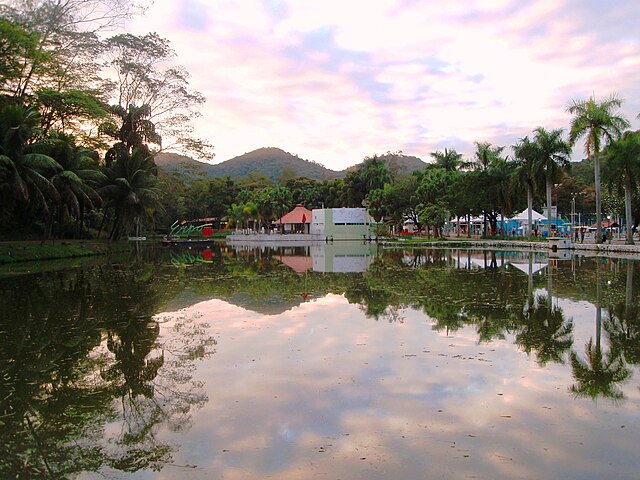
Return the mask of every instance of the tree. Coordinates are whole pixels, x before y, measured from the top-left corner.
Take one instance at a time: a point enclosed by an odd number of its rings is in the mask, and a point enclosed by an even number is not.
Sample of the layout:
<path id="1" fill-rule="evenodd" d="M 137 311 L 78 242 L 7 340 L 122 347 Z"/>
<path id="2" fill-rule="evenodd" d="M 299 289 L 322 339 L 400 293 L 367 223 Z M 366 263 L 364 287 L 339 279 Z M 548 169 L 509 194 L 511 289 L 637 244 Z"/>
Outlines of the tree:
<path id="1" fill-rule="evenodd" d="M 505 147 L 493 146 L 488 142 L 475 142 L 476 147 L 473 176 L 475 185 L 479 192 L 476 198 L 480 203 L 475 206 L 481 211 L 484 217 L 485 233 L 488 219 L 491 233 L 496 230 L 498 214 L 504 211 L 502 200 L 504 196 L 500 190 L 508 188 L 508 178 L 504 174 L 505 172 L 501 165 L 504 161 L 501 155 Z"/>
<path id="2" fill-rule="evenodd" d="M 539 183 L 536 173 L 536 159 L 535 144 L 526 136 L 513 146 L 514 154 L 515 152 L 516 170 L 513 180 L 516 188 L 523 186 L 526 188 L 527 196 L 527 207 L 528 217 L 526 233 L 530 235 L 533 228 L 533 223 L 532 218 L 534 194 Z"/>
<path id="3" fill-rule="evenodd" d="M 570 141 L 573 146 L 580 137 L 585 137 L 585 152 L 589 160 L 593 159 L 595 179 L 596 214 L 597 231 L 596 240 L 599 244 L 602 240 L 602 218 L 600 164 L 599 154 L 601 150 L 603 140 L 610 142 L 620 136 L 624 129 L 629 128 L 629 122 L 616 110 L 622 106 L 622 99 L 615 95 L 611 96 L 601 101 L 596 100 L 593 96 L 586 100 L 572 100 L 566 110 L 573 116 L 570 128 Z"/>
<path id="4" fill-rule="evenodd" d="M 72 88 L 82 89 L 91 85 L 99 87 L 102 83 L 97 75 L 100 69 L 102 46 L 97 33 L 113 27 L 140 10 L 135 3 L 124 0 L 45 0 L 36 2 L 28 0 L 16 0 L 10 5 L 0 6 L 2 17 L 21 27 L 29 37 L 23 44 L 28 46 L 24 51 L 20 61 L 20 71 L 11 80 L 11 89 L 14 96 L 23 99 L 44 87 L 53 88 L 60 93 Z"/>
<path id="5" fill-rule="evenodd" d="M 548 131 L 539 126 L 535 131 L 534 141 L 535 147 L 534 151 L 536 159 L 537 168 L 544 171 L 546 182 L 546 192 L 548 233 L 551 234 L 552 216 L 551 210 L 552 198 L 552 191 L 553 183 L 559 180 L 563 170 L 567 169 L 570 161 L 571 147 L 569 143 L 562 139 L 563 133 L 563 129 L 556 129 Z"/>
<path id="6" fill-rule="evenodd" d="M 423 208 L 420 212 L 419 218 L 421 223 L 427 226 L 427 230 L 431 226 L 434 230 L 434 237 L 439 238 L 441 235 L 441 231 L 447 219 L 447 211 L 438 204 L 431 204 Z"/>
<path id="7" fill-rule="evenodd" d="M 155 126 L 157 132 L 173 141 L 172 145 L 165 145 L 164 149 L 175 148 L 189 151 L 200 157 L 212 157 L 211 147 L 205 140 L 193 138 L 191 120 L 199 116 L 196 107 L 204 103 L 205 99 L 200 93 L 189 88 L 188 73 L 183 67 L 162 68 L 176 56 L 166 40 L 154 33 L 142 36 L 124 34 L 113 36 L 107 40 L 107 47 L 110 53 L 109 64 L 115 72 L 117 80 L 113 86 L 116 92 L 116 104 L 121 111 L 126 111 L 130 105 L 144 105 L 147 109 L 147 117 Z"/>
<path id="8" fill-rule="evenodd" d="M 39 118 L 37 111 L 32 107 L 27 107 L 17 104 L 5 104 L 0 109 L 0 197 L 1 201 L 0 212 L 6 218 L 12 215 L 16 206 L 21 205 L 26 215 L 27 206 L 37 213 L 48 213 L 50 204 L 60 200 L 60 195 L 48 178 L 54 174 L 61 171 L 62 167 L 52 158 L 41 153 L 34 152 L 32 140 L 36 137 Z"/>
<path id="9" fill-rule="evenodd" d="M 111 106 L 110 111 L 116 120 L 106 123 L 101 126 L 101 130 L 110 137 L 118 141 L 105 155 L 105 161 L 108 168 L 118 154 L 118 149 L 126 151 L 130 156 L 134 149 L 145 149 L 147 154 L 151 157 L 151 152 L 147 145 L 149 143 L 160 145 L 162 140 L 160 135 L 157 133 L 155 125 L 150 118 L 151 114 L 151 110 L 150 106 L 146 104 L 139 106 L 130 103 L 126 109 L 118 105 Z"/>
<path id="10" fill-rule="evenodd" d="M 78 223 L 76 235 L 82 237 L 85 213 L 101 205 L 102 201 L 96 189 L 105 182 L 106 176 L 98 170 L 97 153 L 88 150 L 77 146 L 73 136 L 55 132 L 47 140 L 43 147 L 43 151 L 56 160 L 61 167 L 60 171 L 56 172 L 50 179 L 60 196 L 60 203 L 55 207 L 59 214 L 59 225 L 62 226 L 63 208 L 66 208 L 69 213 L 74 216 Z M 51 214 L 46 234 L 51 237 L 53 224 L 56 215 Z"/>
<path id="11" fill-rule="evenodd" d="M 458 170 L 466 165 L 462 158 L 462 154 L 458 153 L 455 149 L 449 149 L 445 148 L 444 151 L 438 151 L 430 153 L 431 157 L 435 159 L 435 166 L 442 168 L 447 171 L 454 171 Z"/>
<path id="12" fill-rule="evenodd" d="M 20 81 L 24 65 L 28 62 L 33 60 L 38 54 L 39 33 L 31 31 L 23 25 L 11 21 L 5 18 L 0 18 L 0 93 L 11 95 L 15 92 L 16 84 Z"/>
<path id="13" fill-rule="evenodd" d="M 494 147 L 490 142 L 473 142 L 476 145 L 475 158 L 473 163 L 476 170 L 484 171 L 488 169 L 492 162 L 499 158 L 505 147 Z"/>
<path id="14" fill-rule="evenodd" d="M 123 148 L 118 148 L 115 158 L 110 167 L 106 172 L 108 179 L 107 184 L 99 189 L 99 193 L 105 200 L 107 209 L 111 208 L 114 212 L 115 216 L 112 229 L 109 238 L 115 240 L 125 233 L 134 224 L 139 228 L 141 221 L 152 220 L 152 213 L 157 207 L 160 193 L 156 187 L 156 167 L 152 159 L 144 149 L 134 149 L 131 155 Z"/>
<path id="15" fill-rule="evenodd" d="M 74 133 L 86 143 L 92 143 L 96 146 L 102 146 L 98 140 L 86 129 L 87 124 L 93 124 L 102 121 L 108 114 L 108 109 L 105 103 L 100 100 L 96 93 L 74 89 L 67 90 L 63 92 L 50 88 L 40 88 L 37 93 L 37 101 L 40 108 L 42 120 L 42 136 L 46 136 L 54 126 L 58 131 Z"/>
<path id="16" fill-rule="evenodd" d="M 638 180 L 640 177 L 640 134 L 636 132 L 626 132 L 621 138 L 613 141 L 607 146 L 604 152 L 605 171 L 604 180 L 611 190 L 615 190 L 619 193 L 624 189 L 626 233 L 626 244 L 630 245 L 634 244 L 633 237 L 632 198 L 632 193 L 637 187 Z"/>
<path id="17" fill-rule="evenodd" d="M 285 187 L 272 187 L 262 189 L 256 194 L 255 201 L 259 215 L 264 224 L 268 227 L 270 221 L 283 215 L 293 206 L 293 199 L 290 191 Z"/>
<path id="18" fill-rule="evenodd" d="M 374 189 L 369 192 L 365 198 L 365 202 L 367 206 L 367 209 L 375 221 L 379 223 L 383 220 L 386 214 L 386 207 L 384 201 L 384 189 Z"/>
<path id="19" fill-rule="evenodd" d="M 419 225 L 418 210 L 417 206 L 419 203 L 416 193 L 418 185 L 418 177 L 415 175 L 402 175 L 392 184 L 386 184 L 383 191 L 383 203 L 387 214 L 395 225 L 402 227 L 405 219 L 411 219 L 415 225 Z"/>

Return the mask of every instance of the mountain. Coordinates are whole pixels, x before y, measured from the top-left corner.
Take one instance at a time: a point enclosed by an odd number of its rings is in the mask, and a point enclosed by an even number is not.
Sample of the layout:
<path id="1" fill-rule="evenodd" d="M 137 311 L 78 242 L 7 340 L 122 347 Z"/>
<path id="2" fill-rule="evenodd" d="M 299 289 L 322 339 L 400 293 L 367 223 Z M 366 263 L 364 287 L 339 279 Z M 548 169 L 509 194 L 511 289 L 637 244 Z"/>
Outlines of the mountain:
<path id="1" fill-rule="evenodd" d="M 157 165 L 171 171 L 179 169 L 182 171 L 186 170 L 192 174 L 203 173 L 210 177 L 222 177 L 243 178 L 252 173 L 263 174 L 272 180 L 278 180 L 283 174 L 290 177 L 305 177 L 318 180 L 340 177 L 342 173 L 328 169 L 320 164 L 306 160 L 278 148 L 271 147 L 267 148 L 261 148 L 230 159 L 218 164 L 211 164 L 200 162 L 181 155 L 166 153 L 157 154 L 155 161 Z"/>
<path id="2" fill-rule="evenodd" d="M 215 165 L 216 176 L 228 176 L 242 178 L 253 172 L 262 173 L 272 180 L 276 180 L 283 174 L 293 177 L 305 177 L 318 180 L 339 177 L 340 173 L 326 168 L 320 164 L 306 160 L 278 148 L 271 147 L 267 148 L 260 148 Z"/>
<path id="3" fill-rule="evenodd" d="M 263 174 L 272 180 L 276 180 L 283 176 L 292 177 L 304 177 L 319 180 L 344 177 L 349 171 L 357 168 L 360 164 L 348 168 L 342 171 L 331 170 L 318 163 L 303 159 L 297 156 L 274 147 L 256 149 L 218 164 L 211 164 L 197 161 L 189 157 L 171 153 L 162 153 L 157 155 L 155 160 L 157 165 L 169 171 L 179 170 L 184 176 L 192 177 L 203 175 L 210 177 L 222 177 L 243 178 L 252 173 Z M 417 157 L 391 153 L 387 153 L 379 157 L 385 160 L 391 170 L 401 174 L 423 169 L 427 164 Z"/>

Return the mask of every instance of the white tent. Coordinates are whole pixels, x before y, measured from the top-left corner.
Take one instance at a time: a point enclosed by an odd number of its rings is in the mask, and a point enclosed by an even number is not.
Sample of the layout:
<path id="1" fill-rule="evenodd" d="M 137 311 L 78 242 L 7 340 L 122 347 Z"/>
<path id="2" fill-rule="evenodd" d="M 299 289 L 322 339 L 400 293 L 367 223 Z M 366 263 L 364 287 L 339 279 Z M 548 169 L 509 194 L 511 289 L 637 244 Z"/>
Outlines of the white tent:
<path id="1" fill-rule="evenodd" d="M 528 211 L 526 208 L 525 210 L 510 218 L 512 220 L 522 221 L 524 222 L 528 221 Z M 546 217 L 539 213 L 534 210 L 532 210 L 532 221 L 534 222 L 542 220 L 547 220 L 547 217 Z"/>

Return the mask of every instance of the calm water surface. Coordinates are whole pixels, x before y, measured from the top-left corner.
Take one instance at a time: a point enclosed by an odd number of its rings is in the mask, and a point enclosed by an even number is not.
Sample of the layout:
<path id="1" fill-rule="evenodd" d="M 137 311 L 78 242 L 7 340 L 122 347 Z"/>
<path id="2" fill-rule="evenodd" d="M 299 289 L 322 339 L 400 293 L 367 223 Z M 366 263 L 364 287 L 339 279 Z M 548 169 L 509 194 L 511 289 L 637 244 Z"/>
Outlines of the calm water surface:
<path id="1" fill-rule="evenodd" d="M 131 256 L 31 273 L 23 265 L 19 274 L 4 269 L 0 289 L 0 478 L 161 479 L 464 479 L 637 479 L 639 470 L 640 380 L 640 263 L 624 259 L 575 257 L 558 260 L 530 253 L 441 250 L 379 250 L 369 245 L 337 245 L 272 249 L 228 248 L 144 251 Z"/>

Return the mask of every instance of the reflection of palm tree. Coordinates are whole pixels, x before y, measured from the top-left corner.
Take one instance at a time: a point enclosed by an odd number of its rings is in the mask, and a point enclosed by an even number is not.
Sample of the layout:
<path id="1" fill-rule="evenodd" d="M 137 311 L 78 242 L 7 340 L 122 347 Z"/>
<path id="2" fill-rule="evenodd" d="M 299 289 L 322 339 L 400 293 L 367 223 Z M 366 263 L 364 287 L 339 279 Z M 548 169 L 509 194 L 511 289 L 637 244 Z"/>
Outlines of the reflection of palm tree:
<path id="1" fill-rule="evenodd" d="M 133 319 L 125 325 L 118 325 L 118 332 L 109 332 L 107 344 L 109 350 L 115 355 L 116 363 L 102 376 L 109 381 L 113 376 L 117 378 L 122 374 L 123 382 L 117 389 L 119 397 L 129 394 L 133 397 L 141 395 L 152 399 L 154 392 L 153 381 L 164 362 L 164 355 L 160 355 L 153 358 L 147 358 L 150 353 L 157 348 L 156 340 L 159 333 L 159 325 L 155 323 L 140 322 Z"/>
<path id="2" fill-rule="evenodd" d="M 593 343 L 593 339 L 590 339 L 585 346 L 586 362 L 580 359 L 576 352 L 571 351 L 571 363 L 573 374 L 576 383 L 568 389 L 578 397 L 589 397 L 595 400 L 599 396 L 616 400 L 620 400 L 624 398 L 623 392 L 616 388 L 616 384 L 622 383 L 630 377 L 631 373 L 625 366 L 621 359 L 613 355 L 603 355 L 601 348 Z"/>
<path id="3" fill-rule="evenodd" d="M 609 335 L 613 354 L 617 356 L 621 356 L 625 362 L 632 364 L 640 364 L 640 323 L 638 320 L 638 308 L 637 304 L 633 303 L 633 287 L 634 265 L 630 260 L 627 264 L 627 273 L 625 295 L 625 302 L 615 304 L 608 309 L 609 313 L 609 318 L 605 321 L 604 326 Z"/>
<path id="4" fill-rule="evenodd" d="M 632 305 L 628 307 L 618 304 L 609 309 L 609 317 L 604 323 L 604 327 L 609 336 L 613 355 L 623 358 L 626 363 L 636 365 L 640 364 L 640 324 L 638 321 L 638 309 L 637 305 Z"/>
<path id="5" fill-rule="evenodd" d="M 528 354 L 535 350 L 537 357 L 537 361 L 540 366 L 544 366 L 550 361 L 564 364 L 563 354 L 573 345 L 572 333 L 573 329 L 573 321 L 566 322 L 561 308 L 553 306 L 548 298 L 539 295 L 534 303 L 528 300 L 523 312 L 523 327 L 516 337 L 516 343 Z"/>

